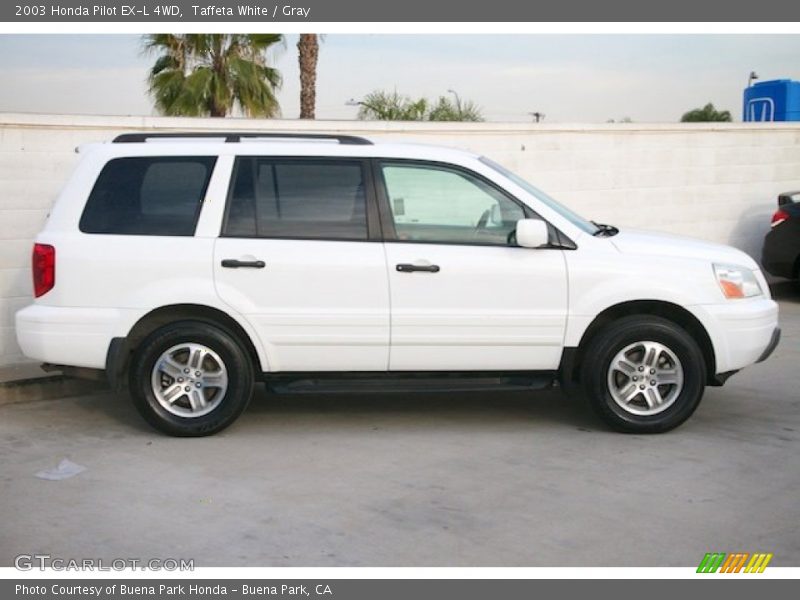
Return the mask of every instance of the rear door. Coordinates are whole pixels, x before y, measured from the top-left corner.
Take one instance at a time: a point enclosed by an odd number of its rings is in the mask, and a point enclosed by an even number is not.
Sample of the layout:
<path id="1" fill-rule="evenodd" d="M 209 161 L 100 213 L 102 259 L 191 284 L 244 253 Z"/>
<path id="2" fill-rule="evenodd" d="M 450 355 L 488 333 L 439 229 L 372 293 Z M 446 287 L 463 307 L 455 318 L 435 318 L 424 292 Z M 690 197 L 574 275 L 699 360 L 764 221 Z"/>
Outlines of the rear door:
<path id="1" fill-rule="evenodd" d="M 567 276 L 563 250 L 555 248 L 530 249 L 516 246 L 512 236 L 518 220 L 535 215 L 510 196 L 476 174 L 458 167 L 435 163 L 385 160 L 376 162 L 392 304 L 390 369 L 395 371 L 440 370 L 557 370 L 562 352 L 567 310 Z"/>
<path id="2" fill-rule="evenodd" d="M 238 157 L 235 162 L 222 233 L 214 248 L 214 273 L 219 296 L 251 322 L 267 352 L 270 371 L 382 371 L 388 369 L 389 321 L 388 282 L 369 165 L 361 159 Z"/>

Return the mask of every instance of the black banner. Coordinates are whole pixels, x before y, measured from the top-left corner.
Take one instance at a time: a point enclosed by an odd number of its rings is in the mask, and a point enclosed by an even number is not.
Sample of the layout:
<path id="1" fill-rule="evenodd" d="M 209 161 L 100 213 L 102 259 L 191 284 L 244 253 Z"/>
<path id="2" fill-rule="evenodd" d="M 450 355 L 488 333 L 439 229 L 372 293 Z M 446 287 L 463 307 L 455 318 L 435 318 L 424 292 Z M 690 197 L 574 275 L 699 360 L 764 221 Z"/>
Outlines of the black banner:
<path id="1" fill-rule="evenodd" d="M 407 0 L 400 2 L 380 2 L 373 0 L 299 0 L 292 2 L 277 2 L 273 0 L 132 0 L 116 1 L 48 0 L 44 2 L 13 1 L 0 4 L 0 21 L 7 22 L 220 22 L 252 22 L 256 23 L 289 22 L 594 22 L 775 22 L 800 21 L 800 3 L 783 0 L 762 0 L 756 4 L 735 0 L 672 0 L 668 2 L 644 2 L 640 0 L 566 0 L 559 2 L 523 2 L 519 0 L 494 0 L 482 2 Z"/>
<path id="2" fill-rule="evenodd" d="M 757 580 L 758 576 L 725 577 L 718 575 L 705 575 L 693 580 L 557 580 L 532 579 L 474 580 L 342 579 L 320 580 L 166 580 L 84 580 L 72 579 L 50 580 L 0 581 L 0 596 L 5 600 L 86 600 L 92 598 L 100 600 L 146 599 L 151 600 L 191 599 L 196 600 L 265 600 L 279 598 L 283 600 L 313 598 L 320 600 L 441 600 L 451 598 L 461 600 L 485 600 L 489 598 L 533 598 L 543 594 L 545 598 L 567 595 L 573 598 L 600 598 L 623 594 L 624 598 L 641 597 L 650 600 L 672 600 L 676 597 L 687 598 L 704 597 L 709 594 L 731 600 L 759 597 L 794 597 L 797 583 L 791 580 L 765 579 Z"/>

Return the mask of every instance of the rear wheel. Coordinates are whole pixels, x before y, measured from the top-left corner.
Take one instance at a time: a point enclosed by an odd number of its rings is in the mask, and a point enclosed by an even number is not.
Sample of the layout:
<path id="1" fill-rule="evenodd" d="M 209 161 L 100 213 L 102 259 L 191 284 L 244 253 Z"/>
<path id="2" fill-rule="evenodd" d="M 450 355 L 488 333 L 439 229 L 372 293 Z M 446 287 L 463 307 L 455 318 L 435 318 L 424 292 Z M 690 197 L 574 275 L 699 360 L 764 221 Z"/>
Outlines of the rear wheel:
<path id="1" fill-rule="evenodd" d="M 134 404 L 148 423 L 167 434 L 178 436 L 201 436 L 216 433 L 231 424 L 244 410 L 252 397 L 254 381 L 252 362 L 236 338 L 221 328 L 194 321 L 182 321 L 158 329 L 143 341 L 134 354 L 130 371 L 130 389 Z"/>
<path id="2" fill-rule="evenodd" d="M 668 431 L 683 423 L 697 408 L 705 388 L 706 366 L 702 352 L 692 337 L 683 329 L 671 321 L 656 316 L 631 316 L 614 321 L 593 337 L 586 350 L 581 370 L 583 387 L 593 409 L 608 425 L 619 431 L 647 433 Z"/>

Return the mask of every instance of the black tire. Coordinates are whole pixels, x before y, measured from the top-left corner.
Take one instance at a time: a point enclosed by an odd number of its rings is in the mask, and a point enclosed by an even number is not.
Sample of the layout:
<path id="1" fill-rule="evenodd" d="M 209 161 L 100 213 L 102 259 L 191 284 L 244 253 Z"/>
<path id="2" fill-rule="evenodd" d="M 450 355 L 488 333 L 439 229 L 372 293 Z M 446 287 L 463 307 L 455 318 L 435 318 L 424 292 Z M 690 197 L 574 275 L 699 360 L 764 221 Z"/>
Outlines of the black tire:
<path id="1" fill-rule="evenodd" d="M 631 433 L 658 433 L 668 431 L 678 426 L 691 416 L 701 401 L 706 381 L 706 365 L 702 351 L 692 337 L 682 328 L 669 320 L 654 316 L 632 316 L 619 319 L 606 326 L 593 337 L 586 348 L 581 368 L 581 383 L 586 396 L 592 408 L 604 422 L 617 431 Z M 683 372 L 683 383 L 672 404 L 656 414 L 641 415 L 631 413 L 616 402 L 612 396 L 609 369 L 612 361 L 619 352 L 633 344 L 652 341 L 667 347 L 679 359 Z M 647 410 L 644 396 L 640 396 L 634 401 L 642 403 L 641 410 Z M 672 387 L 661 388 L 668 392 Z M 627 380 L 625 384 L 634 385 Z"/>
<path id="2" fill-rule="evenodd" d="M 191 437 L 212 435 L 230 425 L 245 410 L 253 395 L 254 377 L 252 361 L 235 336 L 223 329 L 205 322 L 191 321 L 179 321 L 160 328 L 148 336 L 134 352 L 129 373 L 129 388 L 134 405 L 146 421 L 155 428 L 172 436 Z M 174 347 L 186 343 L 199 344 L 213 351 L 222 362 L 227 374 L 227 386 L 223 393 L 213 397 L 213 410 L 200 416 L 181 416 L 168 411 L 157 398 L 151 381 L 156 363 L 165 352 Z"/>

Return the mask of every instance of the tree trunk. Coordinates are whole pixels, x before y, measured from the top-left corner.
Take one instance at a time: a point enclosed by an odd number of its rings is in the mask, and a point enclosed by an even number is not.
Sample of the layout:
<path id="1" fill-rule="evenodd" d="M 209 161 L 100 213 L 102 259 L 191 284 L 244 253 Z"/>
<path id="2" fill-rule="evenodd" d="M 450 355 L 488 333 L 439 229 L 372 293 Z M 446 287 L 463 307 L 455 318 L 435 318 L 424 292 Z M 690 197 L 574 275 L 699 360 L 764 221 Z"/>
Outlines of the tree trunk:
<path id="1" fill-rule="evenodd" d="M 227 80 L 226 67 L 223 57 L 222 36 L 213 36 L 213 46 L 211 52 L 211 67 L 216 75 L 218 81 L 223 81 Z M 221 103 L 212 90 L 212 96 L 210 100 L 210 117 L 223 118 L 227 116 L 228 108 Z"/>
<path id="2" fill-rule="evenodd" d="M 318 35 L 314 34 L 300 34 L 299 40 L 297 45 L 300 74 L 301 91 L 300 94 L 300 119 L 315 119 L 316 85 L 316 72 L 318 59 L 319 45 Z"/>

